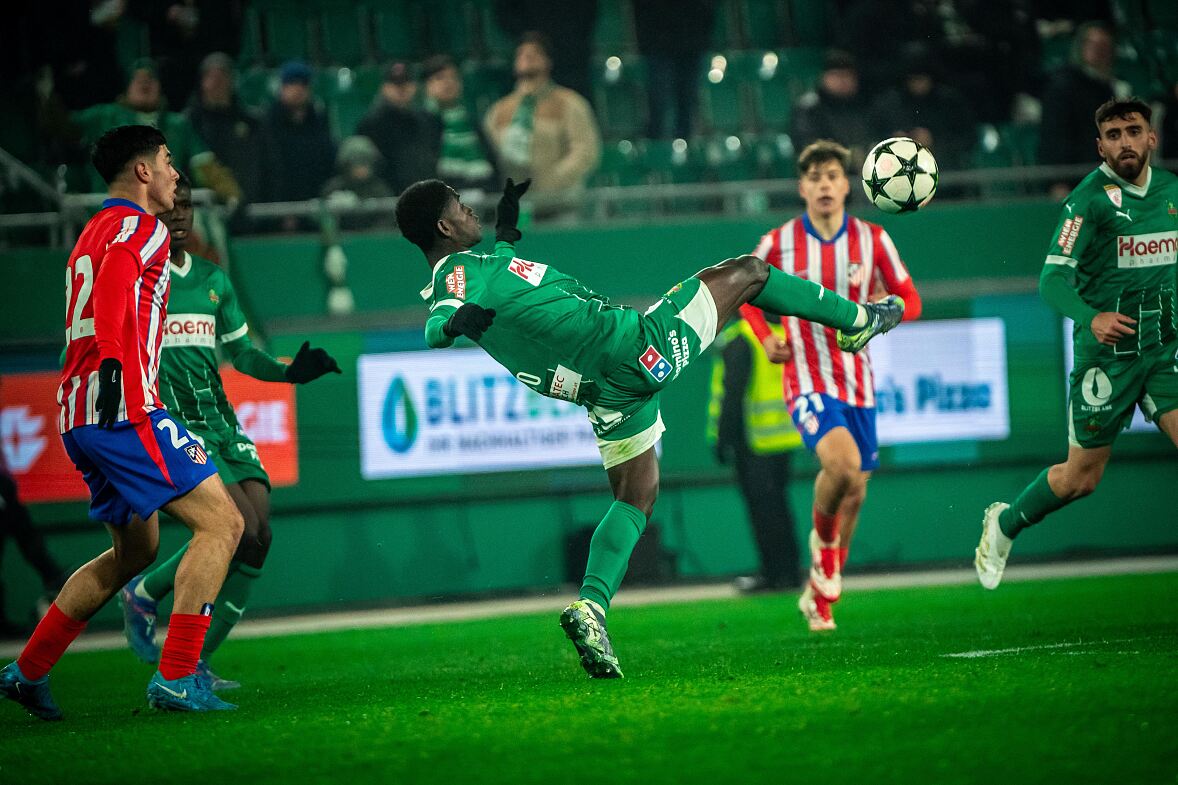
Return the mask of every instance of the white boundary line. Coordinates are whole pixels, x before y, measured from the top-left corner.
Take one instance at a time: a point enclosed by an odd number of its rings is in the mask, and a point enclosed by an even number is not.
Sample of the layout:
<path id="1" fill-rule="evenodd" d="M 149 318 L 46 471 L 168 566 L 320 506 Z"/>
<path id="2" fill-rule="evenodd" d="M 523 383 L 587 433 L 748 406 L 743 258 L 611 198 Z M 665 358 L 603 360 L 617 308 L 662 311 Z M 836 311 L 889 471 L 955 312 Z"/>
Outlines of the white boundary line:
<path id="1" fill-rule="evenodd" d="M 563 593 L 533 597 L 354 611 L 342 611 L 242 621 L 233 631 L 234 638 L 255 638 L 345 630 L 396 627 L 486 619 L 529 614 L 550 613 L 554 616 L 574 597 Z M 1178 555 L 1032 565 L 1012 565 L 1005 571 L 1004 582 L 1011 582 L 1119 575 L 1178 572 Z M 977 579 L 973 569 L 948 569 L 932 571 L 850 576 L 844 579 L 844 589 L 853 592 L 973 584 Z M 629 607 L 729 599 L 741 596 L 729 582 L 708 584 L 622 590 L 614 601 L 614 607 Z M 70 647 L 70 652 L 113 650 L 127 647 L 122 632 L 96 632 L 84 635 Z M 18 641 L 0 641 L 0 658 L 15 657 L 24 644 Z M 165 628 L 161 627 L 157 639 L 163 641 Z"/>

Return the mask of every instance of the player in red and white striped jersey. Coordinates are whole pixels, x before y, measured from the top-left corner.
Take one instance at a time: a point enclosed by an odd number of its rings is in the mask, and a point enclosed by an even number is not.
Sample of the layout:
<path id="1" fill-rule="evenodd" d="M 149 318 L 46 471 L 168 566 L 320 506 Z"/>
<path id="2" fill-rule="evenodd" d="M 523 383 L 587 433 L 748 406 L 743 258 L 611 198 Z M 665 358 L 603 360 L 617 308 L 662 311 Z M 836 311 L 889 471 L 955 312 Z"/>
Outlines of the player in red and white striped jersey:
<path id="1" fill-rule="evenodd" d="M 58 398 L 62 409 L 59 421 L 63 444 L 91 490 L 90 517 L 107 525 L 114 547 L 87 563 L 69 578 L 16 661 L 0 669 L 0 692 L 43 720 L 62 718 L 48 687 L 48 673 L 91 618 L 124 584 L 154 560 L 158 546 L 158 510 L 163 509 L 186 524 L 194 534 L 176 578 L 174 610 L 158 668 L 147 688 L 148 703 L 159 708 L 193 711 L 234 708 L 217 698 L 195 671 L 212 609 L 244 523 L 201 445 L 164 408 L 155 392 L 169 286 L 169 234 L 156 215 L 172 209 L 177 178 L 163 135 L 154 127 L 137 125 L 111 129 L 96 142 L 91 161 L 109 185 L 109 198 L 84 229 L 66 267 L 66 353 Z"/>
<path id="2" fill-rule="evenodd" d="M 773 361 L 784 364 L 785 396 L 804 442 L 818 456 L 821 466 L 815 485 L 814 526 L 810 539 L 812 557 L 811 578 L 798 604 L 813 630 L 835 629 L 830 606 L 841 595 L 841 572 L 866 493 L 867 479 L 878 464 L 873 376 L 868 352 L 843 352 L 836 342 L 836 330 L 792 316 L 781 319 L 787 333 L 783 339 L 771 334 L 762 310 L 747 304 L 740 309 Z M 890 237 L 882 227 L 846 214 L 845 202 L 851 188 L 847 174 L 850 153 L 837 143 L 823 140 L 807 146 L 798 159 L 799 192 L 806 204 L 806 212 L 764 235 L 753 254 L 786 272 L 811 280 L 856 303 L 868 302 L 890 293 L 904 300 L 904 321 L 920 316 L 921 300 Z"/>

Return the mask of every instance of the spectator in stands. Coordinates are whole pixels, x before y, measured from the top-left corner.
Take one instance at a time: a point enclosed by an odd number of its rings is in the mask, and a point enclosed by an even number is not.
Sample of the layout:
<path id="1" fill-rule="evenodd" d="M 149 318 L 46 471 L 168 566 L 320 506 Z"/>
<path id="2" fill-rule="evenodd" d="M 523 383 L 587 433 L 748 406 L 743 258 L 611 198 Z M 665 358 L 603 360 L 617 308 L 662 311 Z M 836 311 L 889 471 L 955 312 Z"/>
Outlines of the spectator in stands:
<path id="1" fill-rule="evenodd" d="M 301 61 L 289 61 L 279 68 L 281 85 L 278 99 L 270 107 L 264 119 L 266 132 L 275 148 L 278 168 L 274 178 L 272 196 L 277 201 L 297 201 L 317 198 L 333 170 L 336 151 L 325 110 L 313 96 L 310 85 L 312 76 L 311 68 Z M 301 222 L 288 219 L 284 227 L 293 231 Z"/>
<path id="2" fill-rule="evenodd" d="M 426 95 L 426 108 L 440 119 L 440 143 L 435 176 L 445 181 L 460 192 L 474 190 L 496 193 L 501 186 L 494 164 L 495 156 L 494 150 L 482 126 L 472 118 L 463 97 L 463 84 L 460 72 L 453 59 L 445 55 L 438 55 L 426 61 L 423 66 L 423 77 Z"/>
<path id="3" fill-rule="evenodd" d="M 537 219 L 567 217 L 575 211 L 589 175 L 599 163 L 601 148 L 600 135 L 592 109 L 582 96 L 551 81 L 551 46 L 542 34 L 530 33 L 524 36 L 515 53 L 514 70 L 517 82 L 514 91 L 492 105 L 485 118 L 486 130 L 497 150 L 499 163 L 504 175 L 519 181 L 529 178 L 534 180 L 529 193 Z"/>
<path id="4" fill-rule="evenodd" d="M 969 103 L 957 89 L 940 81 L 939 69 L 927 49 L 921 45 L 909 46 L 905 54 L 905 74 L 900 85 L 881 95 L 874 104 L 875 137 L 882 139 L 891 136 L 908 136 L 933 150 L 940 166 L 949 169 L 968 168 L 976 134 L 974 114 Z"/>
<path id="5" fill-rule="evenodd" d="M 853 162 L 861 162 L 875 140 L 867 100 L 860 91 L 858 70 L 854 58 L 842 50 L 831 50 L 826 56 L 823 69 L 815 89 L 801 96 L 796 104 L 792 123 L 791 136 L 795 148 L 800 149 L 819 139 L 834 139 L 851 150 Z"/>
<path id="6" fill-rule="evenodd" d="M 353 206 L 365 199 L 391 197 L 395 195 L 386 183 L 376 173 L 380 153 L 370 138 L 357 135 L 345 139 L 340 145 L 337 157 L 337 174 L 327 181 L 323 189 L 323 197 L 332 205 Z M 343 216 L 338 224 L 346 229 L 361 229 L 390 224 L 391 210 L 386 212 Z"/>
<path id="7" fill-rule="evenodd" d="M 155 63 L 145 58 L 135 62 L 131 69 L 131 77 L 123 94 L 116 103 L 98 104 L 71 114 L 68 126 L 56 129 L 56 133 L 64 134 L 76 139 L 84 148 L 88 148 L 106 131 L 119 126 L 136 124 L 151 125 L 160 129 L 166 137 L 175 165 L 193 173 L 198 184 L 213 189 L 224 201 L 235 202 L 241 198 L 241 190 L 231 171 L 220 162 L 184 115 L 166 109 Z M 104 192 L 107 186 L 90 166 L 91 191 Z"/>
<path id="8" fill-rule="evenodd" d="M 417 108 L 414 103 L 417 91 L 417 84 L 407 63 L 398 61 L 390 64 L 386 70 L 383 82 L 371 108 L 357 125 L 356 133 L 371 138 L 382 157 L 379 173 L 396 194 L 414 182 L 435 177 L 441 142 L 441 119 Z"/>
<path id="9" fill-rule="evenodd" d="M 553 2 L 549 0 L 494 0 L 494 14 L 500 28 L 513 38 L 521 38 L 528 32 L 538 32 L 549 40 L 560 42 L 559 54 L 550 50 L 552 79 L 582 96 L 592 95 L 590 61 L 598 12 L 598 0 L 578 0 L 574 2 Z"/>
<path id="10" fill-rule="evenodd" d="M 652 138 L 691 138 L 698 96 L 702 57 L 711 43 L 717 5 L 716 0 L 644 0 L 633 5 L 635 29 L 639 51 L 646 60 L 648 75 L 649 122 L 648 135 Z"/>
<path id="11" fill-rule="evenodd" d="M 1078 28 L 1074 41 L 1070 62 L 1051 76 L 1043 93 L 1038 162 L 1042 164 L 1067 164 L 1090 163 L 1095 160 L 1094 135 L 1092 124 L 1092 114 L 1095 108 L 1110 98 L 1128 96 L 1131 90 L 1128 84 L 1114 78 L 1115 42 L 1112 30 L 1100 23 L 1086 23 Z M 1051 188 L 1053 198 L 1064 199 L 1075 184 L 1073 180 L 1054 183 Z"/>
<path id="12" fill-rule="evenodd" d="M 201 64 L 199 87 L 185 113 L 192 126 L 213 152 L 233 173 L 242 190 L 243 199 L 248 202 L 271 201 L 270 188 L 277 168 L 274 147 L 267 138 L 260 115 L 242 105 L 235 94 L 233 60 L 226 53 L 216 52 L 205 57 Z"/>

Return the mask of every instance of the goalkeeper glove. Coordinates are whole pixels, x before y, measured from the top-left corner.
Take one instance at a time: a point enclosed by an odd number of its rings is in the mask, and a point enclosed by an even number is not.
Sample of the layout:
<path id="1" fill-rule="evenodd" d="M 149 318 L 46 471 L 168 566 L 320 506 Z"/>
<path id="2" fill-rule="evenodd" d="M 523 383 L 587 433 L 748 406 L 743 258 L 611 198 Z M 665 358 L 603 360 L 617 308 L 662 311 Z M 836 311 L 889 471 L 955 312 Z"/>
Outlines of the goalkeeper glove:
<path id="1" fill-rule="evenodd" d="M 122 366 L 119 360 L 112 358 L 108 358 L 101 361 L 98 373 L 98 391 L 96 399 L 97 424 L 99 428 L 106 429 L 112 428 L 118 416 L 122 397 Z"/>
<path id="2" fill-rule="evenodd" d="M 474 303 L 466 303 L 457 309 L 443 327 L 443 332 L 451 338 L 463 335 L 476 342 L 480 340 L 485 332 L 492 324 L 496 313 L 494 309 L 485 309 Z"/>
<path id="3" fill-rule="evenodd" d="M 286 380 L 293 384 L 302 384 L 312 381 L 329 372 L 342 373 L 336 361 L 323 348 L 311 348 L 309 341 L 305 341 L 290 364 L 286 367 L 285 374 Z"/>
<path id="4" fill-rule="evenodd" d="M 497 208 L 496 240 L 508 242 L 514 244 L 523 236 L 517 227 L 520 214 L 520 199 L 527 191 L 531 182 L 530 178 L 517 185 L 508 177 Z"/>

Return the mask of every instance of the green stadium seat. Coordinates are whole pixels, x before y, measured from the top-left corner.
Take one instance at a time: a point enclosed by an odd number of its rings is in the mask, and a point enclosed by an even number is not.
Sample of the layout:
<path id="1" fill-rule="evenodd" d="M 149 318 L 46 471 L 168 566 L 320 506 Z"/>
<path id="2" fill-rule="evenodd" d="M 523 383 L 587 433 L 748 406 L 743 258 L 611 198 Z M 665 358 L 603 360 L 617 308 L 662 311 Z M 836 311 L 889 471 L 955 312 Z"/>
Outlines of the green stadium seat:
<path id="1" fill-rule="evenodd" d="M 430 0 L 429 5 L 430 9 L 427 19 L 429 34 L 428 39 L 427 54 L 443 53 L 451 56 L 460 62 L 468 57 L 475 47 L 475 32 L 478 25 L 476 8 L 466 0 Z"/>
<path id="2" fill-rule="evenodd" d="M 310 29 L 307 3 L 303 0 L 258 0 L 255 4 L 261 19 L 261 26 L 267 63 L 278 64 L 290 59 L 308 60 L 311 52 L 309 43 Z"/>
<path id="3" fill-rule="evenodd" d="M 516 43 L 515 39 L 500 27 L 495 17 L 492 0 L 474 0 L 474 5 L 478 34 L 477 55 L 480 59 L 493 61 L 508 60 L 512 59 Z"/>
<path id="4" fill-rule="evenodd" d="M 743 48 L 762 49 L 770 49 L 779 47 L 785 42 L 787 26 L 786 19 L 788 12 L 785 7 L 785 3 L 780 0 L 738 0 L 736 7 L 741 23 L 741 44 Z"/>
<path id="5" fill-rule="evenodd" d="M 369 18 L 368 9 L 353 2 L 339 2 L 335 0 L 320 0 L 316 15 L 320 28 L 322 48 L 322 61 L 344 66 L 355 65 L 371 60 Z"/>
<path id="6" fill-rule="evenodd" d="M 739 49 L 741 45 L 739 38 L 740 23 L 736 18 L 735 5 L 731 2 L 721 2 L 717 4 L 712 39 L 712 47 L 718 51 L 725 51 Z"/>
<path id="7" fill-rule="evenodd" d="M 650 140 L 638 145 L 642 164 L 650 180 L 666 183 L 697 183 L 703 181 L 705 169 L 702 146 L 683 139 L 667 140 Z"/>
<path id="8" fill-rule="evenodd" d="M 828 45 L 828 23 L 827 14 L 828 4 L 811 0 L 789 0 L 790 32 L 790 41 L 793 45 L 811 47 Z"/>
<path id="9" fill-rule="evenodd" d="M 594 75 L 595 106 L 602 133 L 608 139 L 631 138 L 646 134 L 648 107 L 645 89 L 645 73 L 640 60 L 635 56 L 623 56 L 613 55 L 605 59 Z"/>
<path id="10" fill-rule="evenodd" d="M 423 11 L 417 4 L 401 0 L 384 0 L 378 4 L 373 4 L 372 11 L 373 32 L 379 58 L 385 60 L 397 58 L 412 59 L 421 56 L 426 44 L 420 40 L 419 32 L 423 27 Z"/>
<path id="11" fill-rule="evenodd" d="M 469 61 L 462 65 L 463 75 L 464 96 L 468 105 L 475 113 L 474 119 L 480 122 L 492 104 L 513 90 L 514 79 L 511 67 L 505 63 L 492 63 Z"/>
<path id="12" fill-rule="evenodd" d="M 700 125 L 704 133 L 734 133 L 746 128 L 745 102 L 741 86 L 742 80 L 739 66 L 740 58 L 739 54 L 716 54 L 707 59 L 701 70 Z"/>
<path id="13" fill-rule="evenodd" d="M 364 66 L 320 69 L 315 76 L 315 94 L 324 101 L 333 130 L 341 139 L 354 133 L 355 127 L 370 107 L 379 89 L 382 79 L 382 70 L 376 66 Z"/>
<path id="14" fill-rule="evenodd" d="M 629 3 L 624 0 L 599 0 L 598 5 L 597 20 L 593 33 L 594 50 L 601 53 L 632 52 L 636 51 L 633 20 Z"/>
<path id="15" fill-rule="evenodd" d="M 256 8 L 247 5 L 243 13 L 243 22 L 237 64 L 239 68 L 246 68 L 261 64 L 264 59 L 260 16 Z"/>
<path id="16" fill-rule="evenodd" d="M 791 71 L 784 56 L 776 51 L 751 52 L 740 65 L 743 78 L 753 94 L 754 123 L 758 130 L 784 130 L 788 129 L 795 97 L 791 77 Z"/>
<path id="17" fill-rule="evenodd" d="M 645 184 L 649 181 L 647 172 L 640 158 L 637 145 L 631 140 L 623 140 L 613 143 L 607 143 L 603 145 L 600 165 L 593 178 L 594 184 L 600 186 L 629 186 Z"/>
<path id="18" fill-rule="evenodd" d="M 760 174 L 756 148 L 747 140 L 735 135 L 710 138 L 703 145 L 708 179 L 725 182 L 757 179 Z"/>

